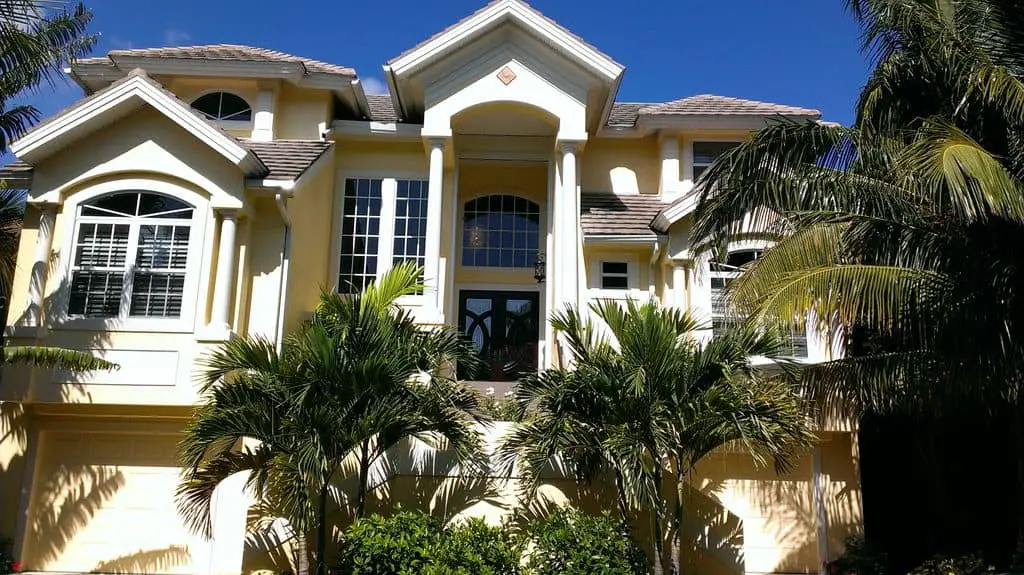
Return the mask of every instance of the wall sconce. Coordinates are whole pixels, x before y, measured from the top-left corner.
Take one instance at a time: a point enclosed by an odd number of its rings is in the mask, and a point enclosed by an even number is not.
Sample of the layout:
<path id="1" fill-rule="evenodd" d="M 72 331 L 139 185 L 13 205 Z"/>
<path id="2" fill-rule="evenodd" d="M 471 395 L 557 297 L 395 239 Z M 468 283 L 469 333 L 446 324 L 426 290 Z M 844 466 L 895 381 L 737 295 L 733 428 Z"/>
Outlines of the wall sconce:
<path id="1" fill-rule="evenodd" d="M 538 252 L 535 262 L 534 271 L 534 277 L 538 283 L 543 283 L 546 278 L 546 258 L 544 252 Z"/>

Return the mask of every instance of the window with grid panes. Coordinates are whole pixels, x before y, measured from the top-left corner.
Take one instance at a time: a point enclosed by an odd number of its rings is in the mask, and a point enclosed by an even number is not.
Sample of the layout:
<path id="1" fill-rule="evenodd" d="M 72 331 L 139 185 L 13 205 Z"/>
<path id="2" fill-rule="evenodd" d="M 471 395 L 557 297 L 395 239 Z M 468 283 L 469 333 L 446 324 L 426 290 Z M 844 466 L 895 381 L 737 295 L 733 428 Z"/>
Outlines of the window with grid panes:
<path id="1" fill-rule="evenodd" d="M 144 191 L 125 191 L 102 196 L 81 205 L 77 217 L 72 259 L 68 315 L 74 317 L 113 318 L 124 317 L 175 318 L 181 317 L 193 219 L 194 207 L 174 197 Z"/>
<path id="2" fill-rule="evenodd" d="M 420 180 L 397 180 L 396 185 L 394 236 L 392 256 L 394 264 L 405 262 L 411 262 L 420 267 L 425 265 L 425 241 L 427 226 L 428 188 L 429 182 Z"/>
<path id="3" fill-rule="evenodd" d="M 733 148 L 740 144 L 737 142 L 726 142 L 694 141 L 692 147 L 693 152 L 692 165 L 692 171 L 693 181 L 695 181 L 721 156 Z"/>
<path id="4" fill-rule="evenodd" d="M 360 291 L 376 278 L 378 263 L 378 254 L 380 239 L 380 220 L 382 201 L 382 179 L 346 179 L 342 210 L 342 231 L 339 268 L 338 288 L 341 293 L 355 293 Z"/>
<path id="5" fill-rule="evenodd" d="M 463 224 L 463 245 L 462 262 L 464 266 L 511 268 L 529 268 L 536 264 L 540 241 L 540 208 L 538 204 L 524 198 L 510 195 L 491 195 L 470 200 L 464 205 Z"/>

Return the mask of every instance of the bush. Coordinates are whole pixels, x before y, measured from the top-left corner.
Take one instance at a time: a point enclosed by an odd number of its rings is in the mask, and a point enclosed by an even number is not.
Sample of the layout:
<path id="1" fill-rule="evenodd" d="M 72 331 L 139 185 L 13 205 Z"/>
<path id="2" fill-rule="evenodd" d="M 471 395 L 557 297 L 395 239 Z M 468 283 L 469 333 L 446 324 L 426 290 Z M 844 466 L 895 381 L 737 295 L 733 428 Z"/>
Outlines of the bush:
<path id="1" fill-rule="evenodd" d="M 446 528 L 435 518 L 420 512 L 402 512 L 390 517 L 373 516 L 359 520 L 346 531 L 338 569 L 344 575 L 518 575 L 521 546 L 505 527 L 490 527 L 478 519 Z"/>
<path id="2" fill-rule="evenodd" d="M 985 575 L 996 572 L 994 568 L 987 565 L 977 554 L 951 558 L 939 556 L 925 562 L 911 571 L 909 575 Z"/>
<path id="3" fill-rule="evenodd" d="M 17 573 L 21 571 L 21 566 L 20 562 L 15 560 L 10 551 L 12 546 L 10 541 L 5 539 L 0 539 L 0 575 L 7 575 Z"/>
<path id="4" fill-rule="evenodd" d="M 564 509 L 556 511 L 549 516 L 532 524 L 529 529 L 529 536 L 533 547 L 527 562 L 529 575 L 632 575 L 649 573 L 646 555 L 631 539 L 628 526 L 606 514 L 598 516 L 589 516 L 577 510 Z"/>
<path id="5" fill-rule="evenodd" d="M 885 575 L 886 570 L 887 558 L 885 554 L 873 549 L 860 537 L 854 536 L 846 539 L 844 553 L 836 559 L 826 564 L 827 575 Z"/>

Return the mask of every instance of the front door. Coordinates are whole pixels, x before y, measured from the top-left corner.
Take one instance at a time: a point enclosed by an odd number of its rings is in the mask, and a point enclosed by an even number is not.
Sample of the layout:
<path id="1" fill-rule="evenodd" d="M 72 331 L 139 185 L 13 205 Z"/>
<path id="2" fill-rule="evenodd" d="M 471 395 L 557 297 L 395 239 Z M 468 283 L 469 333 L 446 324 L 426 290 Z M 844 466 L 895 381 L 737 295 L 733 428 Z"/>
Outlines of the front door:
<path id="1" fill-rule="evenodd" d="M 460 369 L 460 377 L 464 379 L 490 381 L 515 381 L 523 374 L 537 371 L 538 362 L 539 320 L 539 293 L 532 292 L 472 291 L 462 290 L 459 299 L 459 329 L 472 343 L 481 360 L 481 367 L 473 374 Z"/>

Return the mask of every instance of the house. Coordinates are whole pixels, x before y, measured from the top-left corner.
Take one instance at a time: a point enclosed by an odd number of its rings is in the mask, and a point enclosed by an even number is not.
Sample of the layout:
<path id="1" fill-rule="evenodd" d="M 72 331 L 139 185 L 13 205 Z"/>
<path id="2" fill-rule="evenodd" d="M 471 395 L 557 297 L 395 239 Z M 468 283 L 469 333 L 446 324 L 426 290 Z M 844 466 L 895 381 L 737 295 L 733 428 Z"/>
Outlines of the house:
<path id="1" fill-rule="evenodd" d="M 19 160 L 1 173 L 5 182 L 31 190 L 10 305 L 7 336 L 14 344 L 44 344 L 90 350 L 121 365 L 120 370 L 79 376 L 42 370 L 8 370 L 0 390 L 0 510 L 0 535 L 10 535 L 26 570 L 69 572 L 238 573 L 267 565 L 254 543 L 243 540 L 247 498 L 234 478 L 221 487 L 216 499 L 214 537 L 208 541 L 185 530 L 175 510 L 176 442 L 199 397 L 195 377 L 204 353 L 235 335 L 259 335 L 275 340 L 308 315 L 322 288 L 357 290 L 401 260 L 424 266 L 426 289 L 402 301 L 422 323 L 458 325 L 474 341 L 489 367 L 464 377 L 488 385 L 508 385 L 521 373 L 559 362 L 559 350 L 545 319 L 552 310 L 598 298 L 653 298 L 722 322 L 717 292 L 766 246 L 755 242 L 732 246 L 727 261 L 715 262 L 689 248 L 688 231 L 695 203 L 693 182 L 719 154 L 774 118 L 817 121 L 816 110 L 710 95 L 688 96 L 668 103 L 617 102 L 624 66 L 519 0 L 497 0 L 386 63 L 387 95 L 368 94 L 352 68 L 254 47 L 226 45 L 120 50 L 74 63 L 69 72 L 87 96 L 34 128 L 10 147 Z M 821 430 L 822 444 L 786 476 L 758 468 L 741 453 L 717 452 L 696 470 L 691 569 L 717 573 L 816 572 L 860 521 L 856 442 L 848 426 L 837 424 Z M 813 363 L 833 353 L 823 336 L 794 333 L 793 354 Z M 483 504 L 466 513 L 490 513 Z"/>

